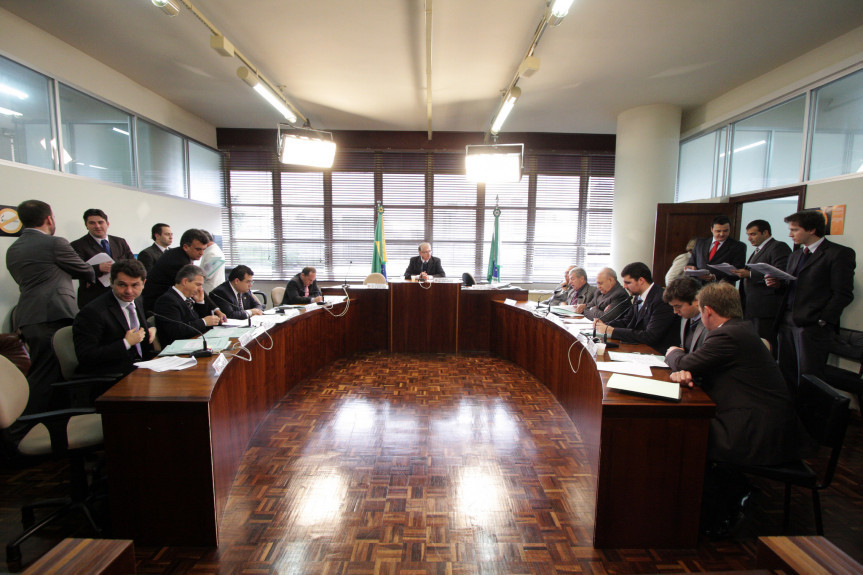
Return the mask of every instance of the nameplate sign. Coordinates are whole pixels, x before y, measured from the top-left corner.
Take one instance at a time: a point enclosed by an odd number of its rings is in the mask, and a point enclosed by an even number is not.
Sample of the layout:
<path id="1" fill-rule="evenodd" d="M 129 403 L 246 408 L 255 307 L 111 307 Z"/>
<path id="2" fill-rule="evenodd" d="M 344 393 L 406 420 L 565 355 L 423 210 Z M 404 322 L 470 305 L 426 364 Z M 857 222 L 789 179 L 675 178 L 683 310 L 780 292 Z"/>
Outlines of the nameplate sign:
<path id="1" fill-rule="evenodd" d="M 216 376 L 220 375 L 228 363 L 228 359 L 223 353 L 219 353 L 217 357 L 212 364 L 213 369 Z"/>
<path id="2" fill-rule="evenodd" d="M 504 303 L 508 305 L 516 305 L 516 300 L 508 298 L 504 300 Z"/>

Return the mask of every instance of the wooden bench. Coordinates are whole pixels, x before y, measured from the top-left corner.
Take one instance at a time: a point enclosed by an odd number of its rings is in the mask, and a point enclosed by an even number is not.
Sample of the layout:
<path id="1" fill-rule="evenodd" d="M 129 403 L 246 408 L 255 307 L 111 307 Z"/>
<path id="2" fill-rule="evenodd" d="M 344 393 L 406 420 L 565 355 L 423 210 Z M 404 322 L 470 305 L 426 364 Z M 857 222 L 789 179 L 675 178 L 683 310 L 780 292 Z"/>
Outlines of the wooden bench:
<path id="1" fill-rule="evenodd" d="M 822 536 L 773 536 L 769 537 L 759 537 L 757 553 L 757 568 L 781 570 L 788 574 L 807 575 L 849 575 L 863 573 L 863 566 Z"/>
<path id="2" fill-rule="evenodd" d="M 136 573 L 133 540 L 84 539 L 66 538 L 23 572 L 26 575 L 68 575 L 85 573 L 96 575 L 124 575 Z"/>

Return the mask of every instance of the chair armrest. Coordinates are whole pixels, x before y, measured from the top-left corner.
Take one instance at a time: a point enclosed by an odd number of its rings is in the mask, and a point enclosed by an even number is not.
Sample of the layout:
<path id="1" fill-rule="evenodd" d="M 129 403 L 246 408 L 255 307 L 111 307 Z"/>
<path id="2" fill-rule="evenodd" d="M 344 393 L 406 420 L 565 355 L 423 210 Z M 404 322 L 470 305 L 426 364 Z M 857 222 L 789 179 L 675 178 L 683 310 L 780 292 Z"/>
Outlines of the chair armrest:
<path id="1" fill-rule="evenodd" d="M 62 454 L 68 450 L 68 440 L 67 429 L 68 421 L 74 416 L 95 414 L 95 408 L 69 408 L 67 409 L 57 410 L 27 415 L 19 417 L 17 421 L 34 425 L 41 424 L 45 425 L 49 433 L 52 453 L 57 454 Z"/>
<path id="2" fill-rule="evenodd" d="M 73 379 L 68 381 L 53 383 L 52 387 L 59 389 L 68 389 L 70 390 L 86 388 L 92 388 L 107 383 L 114 383 L 124 376 L 118 373 L 116 377 L 112 374 L 103 376 L 89 377 L 78 379 Z"/>

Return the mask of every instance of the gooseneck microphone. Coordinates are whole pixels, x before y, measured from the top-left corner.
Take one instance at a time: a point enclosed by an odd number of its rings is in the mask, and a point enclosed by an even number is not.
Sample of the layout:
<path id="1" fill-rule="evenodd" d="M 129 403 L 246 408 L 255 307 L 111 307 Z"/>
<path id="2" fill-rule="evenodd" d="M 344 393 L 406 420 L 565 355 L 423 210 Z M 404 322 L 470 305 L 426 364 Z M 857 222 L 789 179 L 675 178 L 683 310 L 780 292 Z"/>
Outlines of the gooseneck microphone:
<path id="1" fill-rule="evenodd" d="M 600 317 L 594 319 L 601 321 L 624 303 L 628 302 L 632 305 L 632 297 L 628 298 L 625 298 L 621 300 L 614 306 L 610 309 L 602 313 Z M 608 344 L 607 341 L 607 330 L 603 335 L 603 343 L 605 343 L 607 348 L 612 348 L 619 347 L 619 344 L 614 343 Z M 595 342 L 597 340 L 596 331 L 596 326 L 594 322 L 593 337 Z"/>
<path id="2" fill-rule="evenodd" d="M 189 324 L 167 316 L 151 311 L 149 313 L 154 316 L 185 326 L 201 335 L 202 341 L 202 349 L 190 353 L 191 356 L 196 358 L 211 357 L 213 354 L 213 350 L 208 347 L 204 332 Z"/>
<path id="3" fill-rule="evenodd" d="M 234 302 L 234 303 L 219 295 L 214 292 L 210 292 L 207 296 L 213 297 L 222 301 L 230 306 L 228 309 L 231 307 L 236 307 L 238 303 Z M 248 326 L 250 327 L 252 326 L 251 319 L 251 314 L 244 318 L 248 320 Z M 239 295 L 242 297 L 242 294 Z"/>
<path id="4" fill-rule="evenodd" d="M 350 271 L 352 264 L 352 260 L 349 261 L 349 266 L 345 276 L 345 280 L 343 286 L 341 287 L 346 288 L 348 287 L 348 279 Z"/>

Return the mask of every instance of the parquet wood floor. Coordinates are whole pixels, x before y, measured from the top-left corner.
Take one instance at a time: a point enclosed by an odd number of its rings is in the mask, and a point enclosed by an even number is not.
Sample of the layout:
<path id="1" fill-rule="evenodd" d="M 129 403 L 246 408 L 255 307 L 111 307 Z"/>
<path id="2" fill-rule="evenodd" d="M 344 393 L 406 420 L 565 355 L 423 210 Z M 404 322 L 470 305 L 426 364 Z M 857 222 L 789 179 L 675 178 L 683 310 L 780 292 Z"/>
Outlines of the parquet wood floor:
<path id="1" fill-rule="evenodd" d="M 584 466 L 579 432 L 540 382 L 513 364 L 488 356 L 370 354 L 340 360 L 300 384 L 276 406 L 255 436 L 245 456 L 228 502 L 219 549 L 135 547 L 139 574 L 269 573 L 327 575 L 406 574 L 449 574 L 680 573 L 753 568 L 756 534 L 780 534 L 782 518 L 782 490 L 762 482 L 752 514 L 728 542 L 702 541 L 695 550 L 594 550 L 591 545 L 594 485 Z M 835 484 L 824 496 L 826 536 L 859 561 L 863 561 L 863 497 L 859 479 L 863 470 L 863 426 L 855 415 Z M 0 534 L 6 540 L 17 527 L 17 507 L 26 496 L 63 479 L 62 466 L 47 464 L 32 469 L 0 469 Z M 793 533 L 813 534 L 810 499 L 804 492 L 795 492 Z M 24 546 L 25 557 L 34 559 L 57 541 L 50 538 L 69 534 L 57 531 Z"/>

